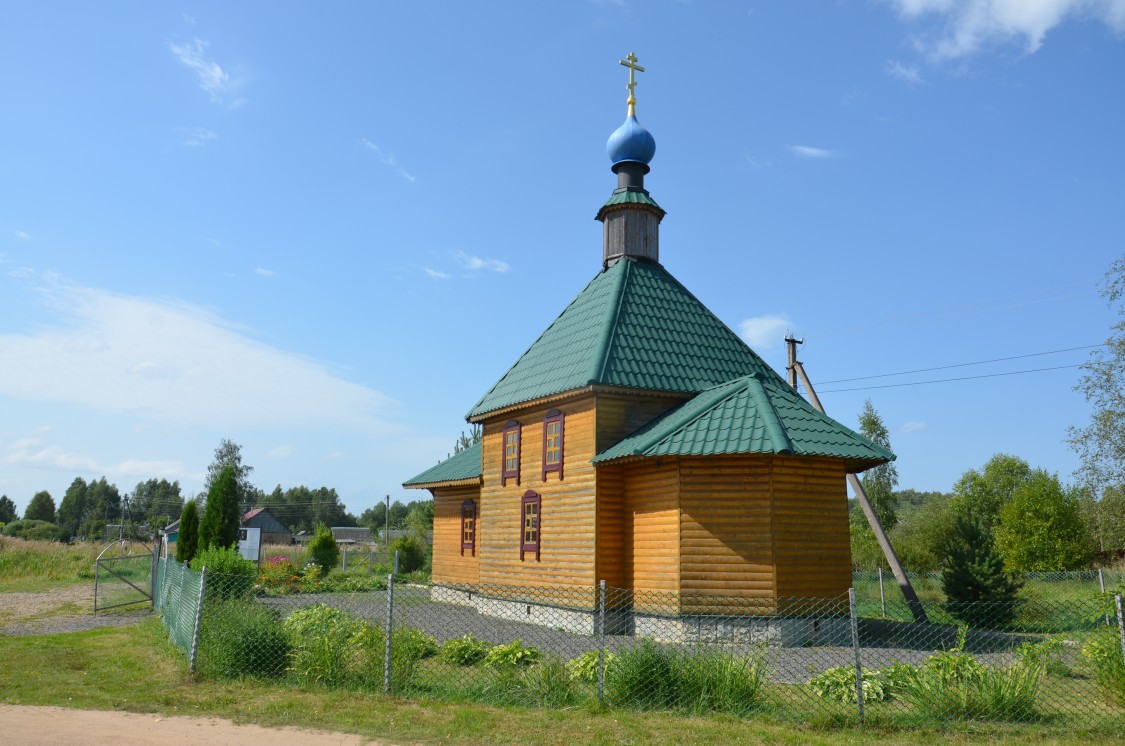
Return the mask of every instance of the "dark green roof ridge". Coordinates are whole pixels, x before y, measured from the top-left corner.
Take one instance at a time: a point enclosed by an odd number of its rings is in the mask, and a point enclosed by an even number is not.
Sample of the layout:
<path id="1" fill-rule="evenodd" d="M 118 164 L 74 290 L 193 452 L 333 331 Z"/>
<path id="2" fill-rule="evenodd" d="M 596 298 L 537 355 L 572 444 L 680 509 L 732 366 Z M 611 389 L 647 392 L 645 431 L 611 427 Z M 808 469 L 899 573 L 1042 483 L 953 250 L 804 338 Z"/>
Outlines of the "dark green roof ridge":
<path id="1" fill-rule="evenodd" d="M 663 210 L 647 191 L 641 191 L 627 190 L 625 191 L 615 191 L 603 205 L 603 209 L 617 205 L 628 204 L 637 204 L 650 206 L 659 209 L 663 212 Z"/>

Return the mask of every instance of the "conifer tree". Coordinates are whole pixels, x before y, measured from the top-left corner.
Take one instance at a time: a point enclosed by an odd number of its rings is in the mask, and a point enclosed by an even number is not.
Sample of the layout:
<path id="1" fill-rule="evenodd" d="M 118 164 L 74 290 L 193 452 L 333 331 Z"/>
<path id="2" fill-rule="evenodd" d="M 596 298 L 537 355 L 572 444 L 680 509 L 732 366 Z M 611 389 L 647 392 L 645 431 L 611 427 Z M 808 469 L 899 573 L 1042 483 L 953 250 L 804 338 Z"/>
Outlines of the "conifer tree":
<path id="1" fill-rule="evenodd" d="M 947 600 L 947 608 L 951 614 L 969 625 L 985 627 L 1004 627 L 1013 619 L 1020 603 L 1017 594 L 1022 585 L 1021 581 L 1005 572 L 1003 557 L 996 549 L 991 531 L 981 520 L 971 515 L 957 517 L 954 528 L 954 536 L 948 547 L 942 575 L 942 584 Z"/>
<path id="2" fill-rule="evenodd" d="M 186 564 L 190 563 L 198 551 L 200 523 L 196 501 L 193 499 L 186 502 L 181 513 L 179 533 L 176 551 L 176 561 Z"/>
<path id="3" fill-rule="evenodd" d="M 199 543 L 200 549 L 206 549 L 211 547 L 226 548 L 235 546 L 238 540 L 240 523 L 239 491 L 235 467 L 229 464 L 223 468 L 215 479 L 211 480 L 202 519 L 200 523 Z"/>

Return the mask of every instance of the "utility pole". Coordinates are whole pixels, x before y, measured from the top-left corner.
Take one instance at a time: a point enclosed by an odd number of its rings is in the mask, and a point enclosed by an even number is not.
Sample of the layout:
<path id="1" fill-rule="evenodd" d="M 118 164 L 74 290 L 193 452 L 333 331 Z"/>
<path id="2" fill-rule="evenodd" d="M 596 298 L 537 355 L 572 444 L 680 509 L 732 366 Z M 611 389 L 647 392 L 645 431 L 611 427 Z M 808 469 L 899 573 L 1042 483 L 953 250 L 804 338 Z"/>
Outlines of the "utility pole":
<path id="1" fill-rule="evenodd" d="M 385 497 L 386 513 L 385 512 L 386 521 L 386 526 L 384 540 L 386 552 L 389 552 L 390 530 L 390 496 L 388 493 Z"/>
<path id="2" fill-rule="evenodd" d="M 797 376 L 796 367 L 797 363 L 796 354 L 796 345 L 805 343 L 803 339 L 797 339 L 790 333 L 785 337 L 788 353 L 788 360 L 786 369 L 788 383 L 796 392 L 797 388 Z"/>
<path id="3" fill-rule="evenodd" d="M 847 479 L 855 494 L 856 498 L 868 521 L 900 588 L 915 621 L 921 623 L 928 623 L 928 617 L 907 575 L 858 478 L 853 474 L 848 474 Z M 801 363 L 796 359 L 796 345 L 801 342 L 790 335 L 786 337 L 789 359 L 790 385 L 796 390 L 796 377 L 798 377 L 808 393 L 810 404 L 821 413 L 826 413 Z"/>

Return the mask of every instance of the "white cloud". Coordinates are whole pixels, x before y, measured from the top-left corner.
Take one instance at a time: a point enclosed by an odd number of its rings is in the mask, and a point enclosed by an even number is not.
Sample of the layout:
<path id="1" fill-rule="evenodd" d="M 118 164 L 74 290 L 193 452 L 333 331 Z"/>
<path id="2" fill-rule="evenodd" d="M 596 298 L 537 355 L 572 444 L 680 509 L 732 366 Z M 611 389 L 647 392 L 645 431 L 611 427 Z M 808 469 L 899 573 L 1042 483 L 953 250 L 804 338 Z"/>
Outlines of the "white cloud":
<path id="1" fill-rule="evenodd" d="M 265 268 L 260 267 L 256 267 L 253 271 L 260 276 L 271 277 L 277 276 L 275 271 Z"/>
<path id="2" fill-rule="evenodd" d="M 30 239 L 31 235 L 21 230 L 17 230 L 14 234 L 16 238 L 23 240 Z"/>
<path id="3" fill-rule="evenodd" d="M 895 60 L 887 60 L 885 69 L 888 75 L 909 85 L 918 85 L 924 82 L 918 69 L 916 66 L 905 65 Z"/>
<path id="4" fill-rule="evenodd" d="M 78 472 L 90 475 L 104 475 L 108 477 L 133 477 L 181 479 L 190 476 L 183 463 L 178 461 L 162 460 L 127 459 L 117 463 L 103 464 L 90 455 L 70 452 L 56 445 L 45 445 L 36 437 L 13 442 L 8 448 L 8 452 L 0 459 L 0 463 L 7 466 Z"/>
<path id="5" fill-rule="evenodd" d="M 281 459 L 281 460 L 289 458 L 294 452 L 294 447 L 287 445 L 282 445 L 275 448 L 268 453 L 268 456 L 273 459 Z"/>
<path id="6" fill-rule="evenodd" d="M 328 454 L 324 459 L 331 461 L 343 461 L 345 458 L 345 454 L 342 452 L 336 451 Z"/>
<path id="7" fill-rule="evenodd" d="M 902 18 L 920 23 L 933 18 L 934 26 L 922 30 L 923 35 L 919 42 L 920 47 L 936 59 L 951 59 L 968 56 L 989 45 L 1015 41 L 1021 42 L 1027 53 L 1034 53 L 1041 47 L 1048 32 L 1068 18 L 1079 20 L 1093 19 L 1102 23 L 1118 33 L 1125 33 L 1125 0 L 888 0 Z"/>
<path id="8" fill-rule="evenodd" d="M 190 147 L 201 147 L 214 140 L 218 139 L 218 133 L 208 129 L 200 127 L 192 128 L 179 128 L 182 136 L 181 144 Z"/>
<path id="9" fill-rule="evenodd" d="M 784 340 L 785 333 L 794 326 L 787 314 L 769 314 L 762 316 L 749 318 L 742 321 L 739 325 L 740 336 L 753 348 L 757 350 L 773 349 L 780 346 Z"/>
<path id="10" fill-rule="evenodd" d="M 916 432 L 925 428 L 927 423 L 915 421 L 910 421 L 903 424 L 900 429 L 900 433 L 907 434 Z"/>
<path id="11" fill-rule="evenodd" d="M 92 410 L 132 416 L 142 421 L 227 428 L 294 424 L 304 426 L 345 425 L 382 433 L 394 428 L 380 416 L 391 401 L 378 391 L 342 379 L 315 361 L 257 342 L 208 311 L 185 304 L 112 294 L 101 290 L 77 287 L 56 281 L 42 289 L 49 305 L 59 313 L 58 323 L 27 334 L 0 334 L 0 395 L 28 400 L 75 404 Z M 56 452 L 39 451 L 38 459 L 57 458 Z"/>
<path id="12" fill-rule="evenodd" d="M 792 145 L 788 148 L 793 154 L 799 157 L 818 159 L 836 157 L 836 152 L 831 150 L 803 145 Z"/>
<path id="13" fill-rule="evenodd" d="M 430 278 L 441 280 L 448 279 L 452 276 L 449 273 L 436 270 L 427 267 L 422 269 Z"/>
<path id="14" fill-rule="evenodd" d="M 459 251 L 454 254 L 454 260 L 464 268 L 473 271 L 484 269 L 490 270 L 499 273 L 505 273 L 510 269 L 510 265 L 504 261 L 493 259 L 479 257 L 467 254 L 463 251 Z"/>
<path id="15" fill-rule="evenodd" d="M 396 156 L 393 154 L 386 153 L 377 145 L 373 143 L 366 138 L 361 138 L 361 143 L 369 150 L 374 153 L 379 162 L 395 170 L 403 178 L 411 182 L 416 182 L 416 177 L 410 173 L 398 163 Z"/>
<path id="16" fill-rule="evenodd" d="M 746 154 L 744 154 L 744 158 L 750 167 L 756 170 L 760 170 L 771 167 L 772 163 L 768 160 Z"/>
<path id="17" fill-rule="evenodd" d="M 195 37 L 192 41 L 181 44 L 169 42 L 167 47 L 178 61 L 196 74 L 200 86 L 210 97 L 213 102 L 219 103 L 223 101 L 223 96 L 237 88 L 236 82 L 222 66 L 207 57 L 208 42 Z M 231 105 L 238 105 L 242 101 L 236 101 Z"/>

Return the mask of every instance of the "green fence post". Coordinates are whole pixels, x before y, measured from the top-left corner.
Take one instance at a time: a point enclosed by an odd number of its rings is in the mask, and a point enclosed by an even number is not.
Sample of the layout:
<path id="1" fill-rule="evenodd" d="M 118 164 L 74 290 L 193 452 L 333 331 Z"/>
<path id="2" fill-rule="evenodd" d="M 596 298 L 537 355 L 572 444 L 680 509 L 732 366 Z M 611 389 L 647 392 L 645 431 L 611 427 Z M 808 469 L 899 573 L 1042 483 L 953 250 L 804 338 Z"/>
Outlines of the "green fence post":
<path id="1" fill-rule="evenodd" d="M 861 726 L 865 723 L 863 682 L 859 636 L 855 588 L 850 588 L 848 592 L 852 642 L 853 646 L 855 662 L 856 690 L 859 722 Z"/>
<path id="2" fill-rule="evenodd" d="M 1120 636 L 1123 660 L 1125 660 L 1125 612 L 1123 612 L 1123 603 L 1121 594 L 1117 594 L 1115 597 L 1115 601 L 1117 614 L 1117 618 Z"/>
<path id="3" fill-rule="evenodd" d="M 207 576 L 207 568 L 203 567 L 201 574 L 200 585 L 197 599 L 193 635 L 189 656 L 189 673 L 194 674 L 195 670 L 201 631 L 201 622 L 204 599 L 204 592 Z"/>
<path id="4" fill-rule="evenodd" d="M 597 694 L 599 706 L 604 706 L 605 651 L 605 625 L 606 603 L 606 580 L 601 580 L 599 584 L 598 617 L 598 626 L 599 642 L 597 668 L 598 686 Z"/>

